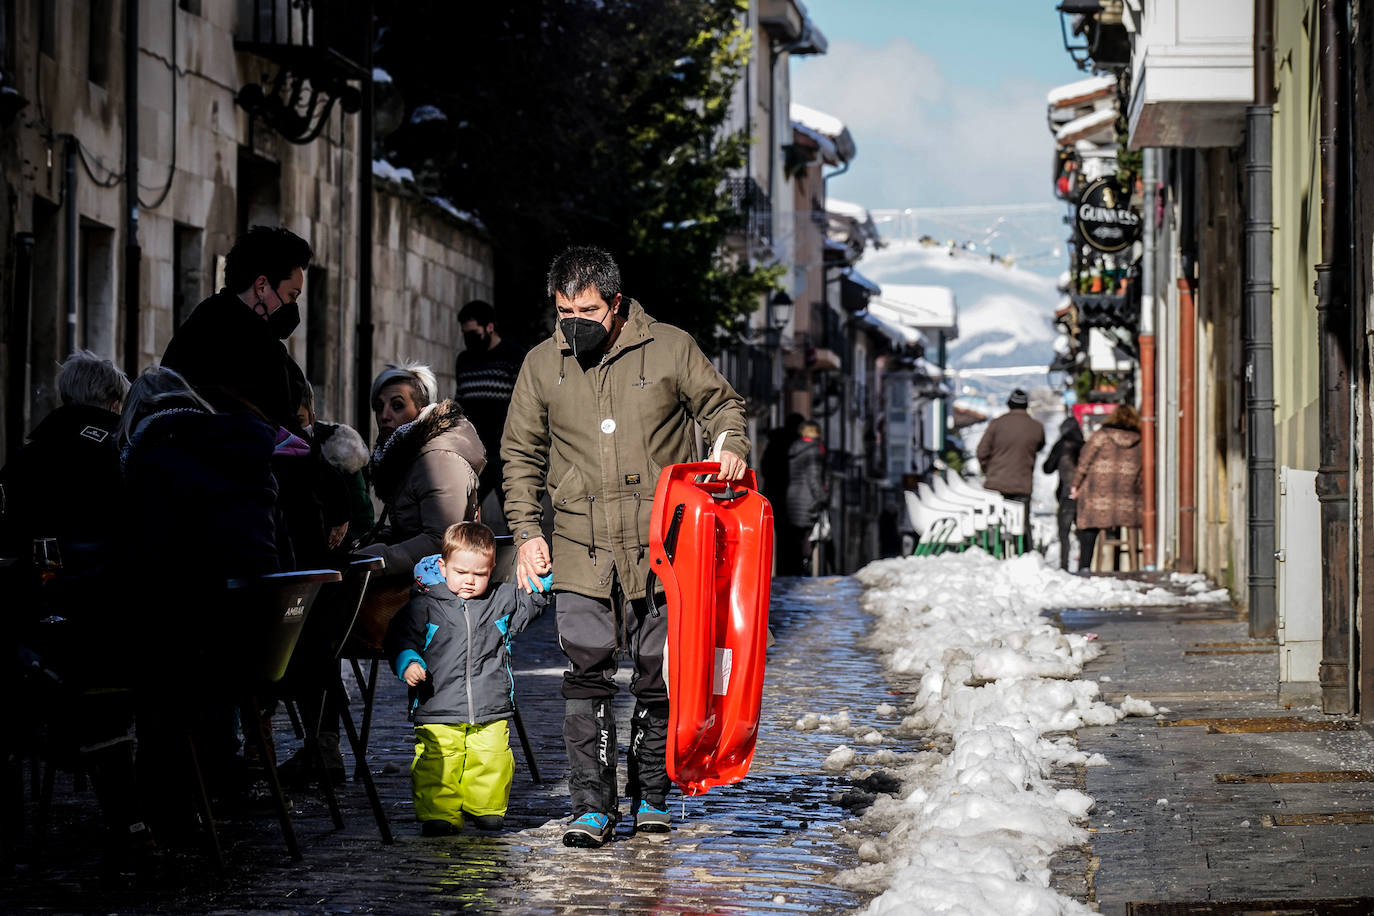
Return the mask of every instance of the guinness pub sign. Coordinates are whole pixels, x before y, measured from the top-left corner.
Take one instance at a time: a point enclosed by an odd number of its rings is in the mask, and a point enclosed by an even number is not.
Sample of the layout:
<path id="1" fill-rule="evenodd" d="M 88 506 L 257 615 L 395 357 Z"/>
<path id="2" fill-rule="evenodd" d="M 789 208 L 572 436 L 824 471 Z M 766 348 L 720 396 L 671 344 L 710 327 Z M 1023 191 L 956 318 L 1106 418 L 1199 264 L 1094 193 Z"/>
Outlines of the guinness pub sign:
<path id="1" fill-rule="evenodd" d="M 1076 208 L 1075 222 L 1079 234 L 1091 247 L 1104 252 L 1119 252 L 1131 245 L 1139 238 L 1142 226 L 1141 215 L 1130 208 L 1126 194 L 1113 177 L 1103 177 L 1092 182 L 1084 188 Z"/>

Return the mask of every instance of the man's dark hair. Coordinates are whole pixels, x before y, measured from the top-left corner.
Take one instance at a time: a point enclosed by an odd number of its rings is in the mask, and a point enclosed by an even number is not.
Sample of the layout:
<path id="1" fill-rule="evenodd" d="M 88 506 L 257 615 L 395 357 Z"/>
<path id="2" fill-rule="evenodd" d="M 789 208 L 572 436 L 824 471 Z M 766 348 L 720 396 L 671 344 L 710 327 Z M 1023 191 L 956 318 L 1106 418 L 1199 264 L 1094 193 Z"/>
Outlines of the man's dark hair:
<path id="1" fill-rule="evenodd" d="M 602 248 L 591 246 L 575 246 L 567 249 L 553 260 L 549 269 L 547 283 L 547 294 L 552 300 L 557 292 L 571 299 L 589 288 L 595 288 L 603 300 L 609 304 L 620 291 L 621 278 L 619 267 L 609 252 Z"/>
<path id="2" fill-rule="evenodd" d="M 472 321 L 484 326 L 495 323 L 495 314 L 493 306 L 489 303 L 480 299 L 473 299 L 463 306 L 458 315 L 458 319 L 460 324 Z"/>
<path id="3" fill-rule="evenodd" d="M 226 257 L 225 266 L 225 285 L 231 293 L 241 293 L 252 285 L 258 276 L 265 276 L 274 288 L 287 278 L 295 268 L 307 269 L 313 257 L 313 252 L 308 242 L 286 228 L 255 225 L 236 241 Z"/>

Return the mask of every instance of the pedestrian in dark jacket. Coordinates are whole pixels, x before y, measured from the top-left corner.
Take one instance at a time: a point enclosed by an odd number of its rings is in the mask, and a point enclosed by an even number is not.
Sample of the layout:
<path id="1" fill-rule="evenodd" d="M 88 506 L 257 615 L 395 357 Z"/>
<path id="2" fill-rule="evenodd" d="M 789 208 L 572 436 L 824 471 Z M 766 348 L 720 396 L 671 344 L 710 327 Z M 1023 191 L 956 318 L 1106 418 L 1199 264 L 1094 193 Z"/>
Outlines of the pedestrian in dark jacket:
<path id="1" fill-rule="evenodd" d="M 502 488 L 503 465 L 500 459 L 500 443 L 515 383 L 526 351 L 502 337 L 498 330 L 493 306 L 482 300 L 472 300 L 464 306 L 458 316 L 465 347 L 455 359 L 456 399 L 477 431 L 486 451 L 487 465 L 480 475 L 478 499 L 482 503 L 491 492 L 495 494 L 497 512 L 504 515 L 504 496 Z M 505 521 L 503 516 L 498 523 L 504 529 Z"/>
<path id="2" fill-rule="evenodd" d="M 1060 549 L 1060 568 L 1068 570 L 1070 537 L 1076 514 L 1076 502 L 1071 494 L 1078 461 L 1084 442 L 1081 428 L 1076 418 L 1071 413 L 1061 424 L 1059 436 L 1042 466 L 1042 471 L 1047 474 L 1057 473 L 1058 479 L 1056 492 L 1058 504 L 1057 518 Z"/>
<path id="3" fill-rule="evenodd" d="M 422 559 L 415 568 L 416 594 L 391 623 L 386 639 L 386 652 L 398 677 L 412 690 L 412 719 L 415 723 L 416 753 L 411 769 L 414 808 L 424 836 L 451 835 L 463 827 L 465 813 L 479 829 L 492 830 L 503 827 L 513 773 L 508 723 L 514 712 L 514 683 L 509 654 L 510 641 L 543 612 L 551 579 L 540 582 L 540 591 L 528 592 L 511 583 L 492 583 L 496 549 L 491 529 L 474 521 L 452 525 L 444 534 L 442 554 Z"/>
<path id="4" fill-rule="evenodd" d="M 1139 527 L 1142 523 L 1142 453 L 1139 415 L 1132 406 L 1123 404 L 1117 407 L 1108 417 L 1101 428 L 1088 439 L 1080 455 L 1072 495 L 1077 501 L 1076 522 L 1079 530 L 1080 550 L 1079 570 L 1089 570 L 1097 538 L 1102 529 L 1120 527 Z"/>
<path id="5" fill-rule="evenodd" d="M 1019 387 L 1012 392 L 1007 402 L 1008 412 L 990 421 L 975 451 L 984 476 L 983 486 L 1023 504 L 1023 531 L 1029 536 L 1030 506 L 1035 457 L 1045 444 L 1044 426 L 1028 414 L 1028 395 Z"/>
<path id="6" fill-rule="evenodd" d="M 632 800 L 636 832 L 666 832 L 671 828 L 666 799 L 670 784 L 666 768 L 668 701 L 663 668 L 668 619 L 649 608 L 649 527 L 655 483 L 664 466 L 701 459 L 698 425 L 719 448 L 720 480 L 738 480 L 744 475 L 749 447 L 743 401 L 684 331 L 651 318 L 639 304 L 621 293 L 619 268 L 608 251 L 576 246 L 557 256 L 549 269 L 547 292 L 559 318 L 555 334 L 532 349 L 520 370 L 503 438 L 507 519 L 518 546 L 517 583 L 554 571 L 560 646 L 570 662 L 563 681 L 573 820 L 562 839 L 570 847 L 600 847 L 610 840 L 620 813 L 615 723 L 611 702 L 618 689 L 615 679 L 618 634 L 625 634 L 634 670 L 630 688 L 637 701 L 631 720 L 630 753 L 635 756 L 627 791 Z M 541 527 L 546 492 L 554 508 L 553 555 Z"/>
<path id="7" fill-rule="evenodd" d="M 824 449 L 819 440 L 821 432 L 820 426 L 813 421 L 805 421 L 798 426 L 798 437 L 788 449 L 788 476 L 784 523 L 780 526 L 779 575 L 806 575 L 811 572 L 809 560 L 813 545 L 811 534 L 828 503 L 825 481 Z"/>

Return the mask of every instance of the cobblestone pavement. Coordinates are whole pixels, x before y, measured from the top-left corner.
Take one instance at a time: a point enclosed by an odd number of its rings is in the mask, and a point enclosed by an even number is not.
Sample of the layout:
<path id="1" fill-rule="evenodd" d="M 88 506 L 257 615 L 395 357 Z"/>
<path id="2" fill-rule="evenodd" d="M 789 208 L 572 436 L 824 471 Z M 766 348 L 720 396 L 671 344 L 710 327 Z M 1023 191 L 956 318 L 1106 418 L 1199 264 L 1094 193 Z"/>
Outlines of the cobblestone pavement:
<path id="1" fill-rule="evenodd" d="M 567 811 L 566 761 L 561 742 L 560 656 L 549 614 L 516 643 L 518 698 L 545 785 L 534 785 L 514 737 L 517 767 L 507 826 L 501 833 L 428 840 L 419 837 L 409 798 L 408 764 L 412 751 L 403 687 L 393 678 L 383 676 L 370 760 L 397 839 L 393 846 L 381 845 L 360 785 L 351 781 L 340 791 L 347 828 L 334 832 L 322 800 L 308 791 L 290 792 L 304 861 L 290 863 L 273 820 L 222 824 L 228 873 L 217 878 L 199 848 L 161 852 L 153 869 L 137 877 L 101 874 L 93 795 L 73 792 L 70 777 L 62 776 L 43 869 L 24 864 L 4 878 L 3 909 L 37 911 L 287 912 L 718 913 L 836 913 L 862 906 L 867 899 L 833 883 L 836 873 L 857 863 L 846 810 L 839 802 L 849 783 L 822 770 L 821 761 L 847 736 L 820 731 L 798 732 L 792 725 L 804 713 L 833 714 L 847 708 L 855 719 L 871 718 L 876 705 L 892 700 L 882 669 L 870 650 L 858 646 L 870 619 L 857 608 L 859 586 L 848 578 L 775 582 L 772 623 L 778 644 L 769 650 L 763 720 L 751 774 L 745 782 L 694 798 L 669 797 L 676 825 L 667 837 L 632 837 L 623 821 L 615 842 L 600 850 L 573 850 L 560 845 Z M 277 739 L 283 754 L 295 749 L 284 716 L 277 716 Z M 622 691 L 619 704 L 622 759 L 631 699 Z"/>
<path id="2" fill-rule="evenodd" d="M 1091 849 L 1067 852 L 1060 860 L 1077 859 L 1092 901 L 1102 913 L 1131 913 L 1133 903 L 1267 902 L 1242 909 L 1176 909 L 1168 912 L 1374 913 L 1374 782 L 1281 782 L 1268 775 L 1254 782 L 1234 782 L 1251 774 L 1357 771 L 1374 778 L 1374 738 L 1367 727 L 1323 715 L 1319 708 L 1281 708 L 1277 701 L 1277 664 L 1274 641 L 1249 639 L 1247 624 L 1228 608 L 1212 605 L 1106 611 L 1065 611 L 1057 615 L 1067 630 L 1097 632 L 1106 652 L 1088 666 L 1083 677 L 1097 679 L 1108 702 L 1119 703 L 1128 694 L 1169 710 L 1157 718 L 1127 718 L 1109 727 L 1082 728 L 1077 734 L 1081 751 L 1105 754 L 1111 765 L 1080 770 L 1083 787 L 1098 802 L 1090 817 Z M 1336 730 L 1219 732 L 1204 725 L 1175 725 L 1183 719 L 1258 719 L 1269 727 L 1293 728 L 1290 717 Z M 1353 898 L 1362 901 L 1319 906 L 1309 901 Z M 1282 909 L 1271 901 L 1290 901 Z"/>

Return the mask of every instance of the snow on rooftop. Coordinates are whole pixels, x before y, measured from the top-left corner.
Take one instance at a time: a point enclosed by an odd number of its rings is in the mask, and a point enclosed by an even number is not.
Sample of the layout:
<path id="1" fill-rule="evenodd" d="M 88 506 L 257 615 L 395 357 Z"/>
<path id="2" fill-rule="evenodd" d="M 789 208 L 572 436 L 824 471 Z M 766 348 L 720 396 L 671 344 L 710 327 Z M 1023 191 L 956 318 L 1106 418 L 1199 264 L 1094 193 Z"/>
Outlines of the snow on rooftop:
<path id="1" fill-rule="evenodd" d="M 1116 82 L 1115 77 L 1099 76 L 1080 80 L 1054 88 L 1047 95 L 1047 103 L 1053 107 L 1077 104 L 1110 95 L 1115 90 Z"/>
<path id="2" fill-rule="evenodd" d="M 1104 132 L 1104 138 L 1108 136 L 1117 119 L 1118 114 L 1115 108 L 1108 107 L 1095 111 L 1064 124 L 1056 133 L 1056 140 L 1059 145 L 1067 145 L 1079 140 L 1092 138 L 1100 132 Z"/>
<path id="3" fill-rule="evenodd" d="M 948 287 L 932 285 L 883 284 L 880 305 L 902 314 L 905 320 L 916 327 L 924 329 L 949 329 L 957 326 L 957 306 L 953 290 Z"/>
<path id="4" fill-rule="evenodd" d="M 822 160 L 831 165 L 838 165 L 842 161 L 839 157 L 838 151 L 832 139 L 819 132 L 793 120 L 792 125 L 794 131 L 808 138 L 817 146 Z"/>
<path id="5" fill-rule="evenodd" d="M 881 310 L 876 311 L 870 306 L 866 311 L 866 321 L 887 337 L 895 344 L 899 346 L 916 346 L 924 343 L 924 335 L 918 330 L 905 325 L 890 314 L 883 314 Z"/>
<path id="6" fill-rule="evenodd" d="M 833 116 L 797 103 L 790 103 L 789 116 L 794 128 L 820 141 L 828 141 L 832 148 L 828 161 L 835 165 L 855 158 L 856 146 L 852 136 L 843 121 Z"/>
<path id="7" fill-rule="evenodd" d="M 911 322 L 906 314 L 885 304 L 880 294 L 870 300 L 867 307 L 868 314 L 886 323 L 902 328 L 907 343 L 925 345 L 926 337 L 918 327 Z"/>
<path id="8" fill-rule="evenodd" d="M 861 205 L 832 197 L 827 197 L 825 204 L 826 211 L 839 216 L 851 218 L 862 224 L 870 219 L 869 210 Z"/>
<path id="9" fill-rule="evenodd" d="M 410 117 L 409 121 L 413 124 L 429 121 L 444 121 L 448 120 L 448 116 L 440 109 L 436 106 L 427 104 L 416 107 Z"/>
<path id="10" fill-rule="evenodd" d="M 822 134 L 835 138 L 848 129 L 843 121 L 836 117 L 812 108 L 794 102 L 790 104 L 789 113 L 791 120 Z"/>
<path id="11" fill-rule="evenodd" d="M 385 159 L 375 159 L 372 164 L 372 170 L 375 177 L 399 183 L 414 182 L 414 173 L 407 167 L 398 168 Z"/>

